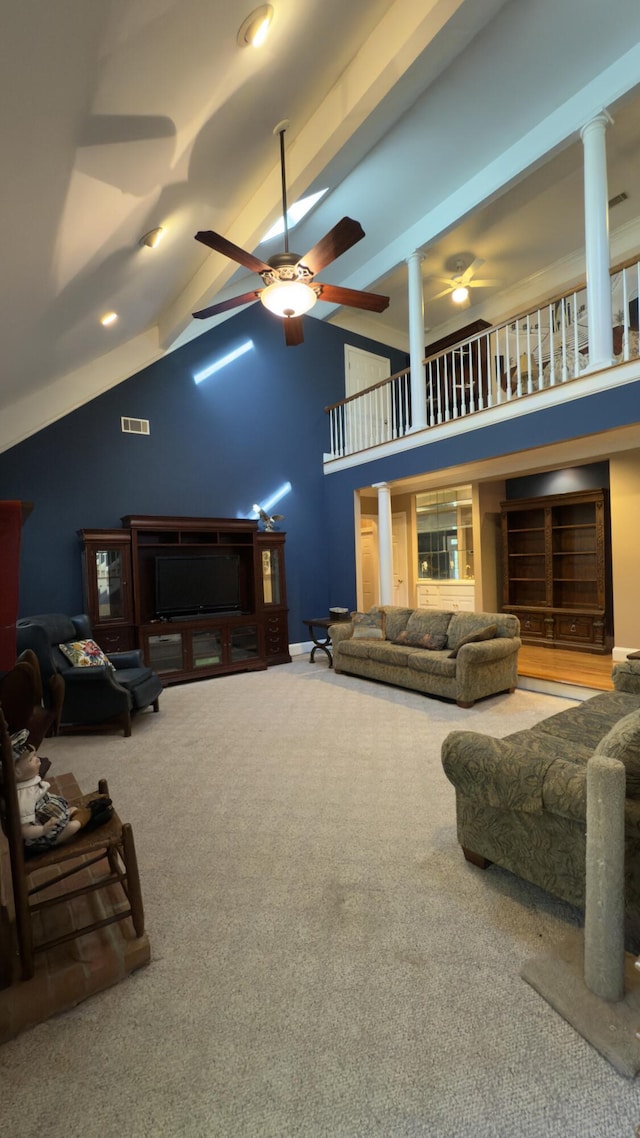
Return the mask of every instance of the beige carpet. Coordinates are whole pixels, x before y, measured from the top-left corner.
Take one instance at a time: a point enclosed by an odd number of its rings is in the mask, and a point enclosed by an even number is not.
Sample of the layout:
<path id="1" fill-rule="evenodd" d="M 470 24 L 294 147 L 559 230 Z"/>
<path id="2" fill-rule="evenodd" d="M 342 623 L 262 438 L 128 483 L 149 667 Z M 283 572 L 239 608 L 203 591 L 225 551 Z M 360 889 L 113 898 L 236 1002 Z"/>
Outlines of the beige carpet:
<path id="1" fill-rule="evenodd" d="M 160 714 L 145 713 L 134 722 L 133 736 L 65 737 L 46 743 L 55 771 L 72 770 L 85 790 L 106 775 L 121 816 L 134 823 L 153 959 L 149 967 L 72 1011 L 27 1032 L 0 1049 L 0 1114 L 3 1134 L 16 1138 L 165 1138 L 172 1135 L 193 1138 L 396 1138 L 631 1138 L 640 1119 L 638 1087 L 620 1076 L 519 977 L 522 960 L 554 944 L 580 919 L 576 911 L 495 867 L 484 873 L 464 863 L 455 835 L 454 792 L 440 768 L 440 743 L 454 726 L 504 735 L 563 708 L 565 701 L 527 691 L 489 699 L 468 711 L 414 694 L 339 675 L 305 657 L 268 671 L 173 687 L 160 698 Z"/>

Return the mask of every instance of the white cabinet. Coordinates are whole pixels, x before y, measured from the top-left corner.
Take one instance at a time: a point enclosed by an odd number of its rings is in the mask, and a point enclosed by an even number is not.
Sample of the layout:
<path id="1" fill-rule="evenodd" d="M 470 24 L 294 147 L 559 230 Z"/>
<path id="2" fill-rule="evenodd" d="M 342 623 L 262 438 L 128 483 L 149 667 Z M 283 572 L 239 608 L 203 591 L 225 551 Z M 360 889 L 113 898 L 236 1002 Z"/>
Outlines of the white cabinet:
<path id="1" fill-rule="evenodd" d="M 450 581 L 439 583 L 429 581 L 418 583 L 416 587 L 417 599 L 417 607 L 425 609 L 437 609 L 455 612 L 460 611 L 474 611 L 475 603 L 475 588 L 474 583 Z"/>

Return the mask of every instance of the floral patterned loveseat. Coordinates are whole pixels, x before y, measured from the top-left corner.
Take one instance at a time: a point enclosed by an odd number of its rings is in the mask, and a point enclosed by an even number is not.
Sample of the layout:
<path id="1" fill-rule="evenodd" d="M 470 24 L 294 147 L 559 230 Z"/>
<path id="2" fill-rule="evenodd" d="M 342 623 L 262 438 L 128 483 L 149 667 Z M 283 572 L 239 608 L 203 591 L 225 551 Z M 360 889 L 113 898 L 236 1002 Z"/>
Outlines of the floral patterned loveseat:
<path id="1" fill-rule="evenodd" d="M 466 858 L 484 869 L 492 862 L 583 909 L 585 901 L 586 809 L 586 764 L 596 749 L 624 761 L 627 773 L 625 812 L 625 905 L 637 928 L 640 915 L 640 661 L 627 661 L 613 666 L 614 691 L 602 693 L 546 719 L 532 727 L 501 739 L 470 731 L 452 731 L 441 746 L 444 771 L 456 790 L 457 836 Z"/>

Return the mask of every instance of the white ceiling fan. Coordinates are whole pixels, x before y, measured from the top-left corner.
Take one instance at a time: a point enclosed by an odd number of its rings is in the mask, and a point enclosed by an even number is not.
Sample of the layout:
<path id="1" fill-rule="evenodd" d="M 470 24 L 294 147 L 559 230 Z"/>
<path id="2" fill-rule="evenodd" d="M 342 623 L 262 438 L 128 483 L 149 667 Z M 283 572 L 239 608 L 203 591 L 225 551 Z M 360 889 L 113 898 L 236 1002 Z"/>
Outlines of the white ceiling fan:
<path id="1" fill-rule="evenodd" d="M 454 275 L 450 277 L 434 277 L 433 279 L 444 283 L 447 287 L 431 299 L 436 300 L 450 295 L 455 303 L 463 305 L 469 302 L 469 288 L 498 286 L 501 282 L 499 280 L 487 279 L 475 279 L 474 275 L 484 263 L 484 259 L 476 258 L 466 268 L 463 259 L 456 260 Z"/>

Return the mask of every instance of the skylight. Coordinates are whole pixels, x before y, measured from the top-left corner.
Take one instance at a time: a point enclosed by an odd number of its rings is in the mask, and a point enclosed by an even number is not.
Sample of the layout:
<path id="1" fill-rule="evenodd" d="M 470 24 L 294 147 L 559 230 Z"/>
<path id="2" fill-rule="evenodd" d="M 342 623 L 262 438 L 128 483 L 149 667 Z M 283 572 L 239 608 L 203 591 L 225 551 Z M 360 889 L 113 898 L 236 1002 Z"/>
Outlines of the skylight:
<path id="1" fill-rule="evenodd" d="M 299 200 L 289 207 L 287 214 L 288 226 L 289 230 L 293 229 L 306 215 L 321 198 L 329 191 L 327 187 L 313 194 L 309 195 Z M 271 240 L 284 233 L 284 221 L 282 215 L 261 239 L 264 242 Z"/>

